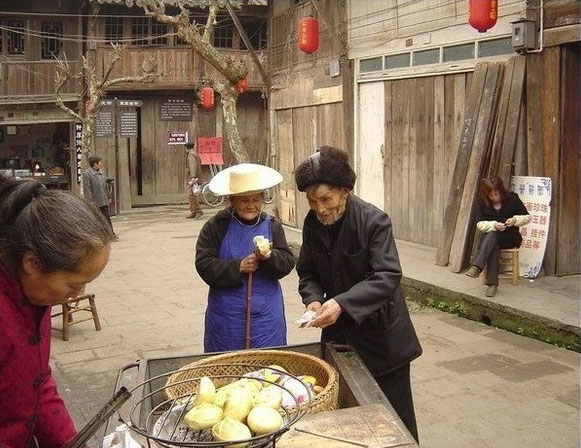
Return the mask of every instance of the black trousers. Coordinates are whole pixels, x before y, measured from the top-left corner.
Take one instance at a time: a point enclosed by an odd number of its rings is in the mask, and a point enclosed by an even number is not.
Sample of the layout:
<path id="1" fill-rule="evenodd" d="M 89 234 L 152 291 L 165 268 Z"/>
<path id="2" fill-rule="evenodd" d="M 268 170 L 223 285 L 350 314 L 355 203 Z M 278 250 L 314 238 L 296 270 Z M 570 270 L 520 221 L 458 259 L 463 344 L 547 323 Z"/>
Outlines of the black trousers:
<path id="1" fill-rule="evenodd" d="M 111 222 L 110 216 L 109 205 L 104 205 L 106 206 L 99 207 L 100 210 L 107 220 L 113 232 L 112 220 Z"/>
<path id="2" fill-rule="evenodd" d="M 398 415 L 414 438 L 419 444 L 419 439 L 411 389 L 410 374 L 410 364 L 408 363 L 402 367 L 385 375 L 375 378 L 378 384 Z"/>
<path id="3" fill-rule="evenodd" d="M 499 238 L 498 232 L 490 232 L 485 234 L 481 245 L 474 260 L 473 265 L 481 269 L 487 268 L 486 285 L 498 285 L 500 251 Z"/>

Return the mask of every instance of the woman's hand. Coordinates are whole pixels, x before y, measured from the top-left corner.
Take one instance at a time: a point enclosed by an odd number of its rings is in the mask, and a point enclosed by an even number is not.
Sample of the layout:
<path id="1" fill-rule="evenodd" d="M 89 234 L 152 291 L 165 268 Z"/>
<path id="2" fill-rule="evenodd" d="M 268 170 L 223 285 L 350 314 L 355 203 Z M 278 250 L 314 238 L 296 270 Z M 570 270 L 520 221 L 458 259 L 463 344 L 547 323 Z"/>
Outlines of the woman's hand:
<path id="1" fill-rule="evenodd" d="M 511 227 L 515 225 L 517 220 L 515 219 L 517 218 L 514 217 L 507 219 L 505 222 L 506 227 Z"/>
<path id="2" fill-rule="evenodd" d="M 243 273 L 247 274 L 253 272 L 255 272 L 258 268 L 258 261 L 257 256 L 253 253 L 241 260 L 240 265 L 240 272 Z"/>
<path id="3" fill-rule="evenodd" d="M 494 227 L 496 230 L 501 232 L 505 230 L 507 227 L 506 225 L 502 223 L 496 222 L 494 225 Z"/>
<path id="4" fill-rule="evenodd" d="M 330 299 L 320 306 L 320 307 L 317 311 L 317 317 L 311 322 L 310 327 L 317 327 L 322 329 L 327 327 L 335 323 L 342 312 L 342 309 L 338 303 L 334 299 Z"/>

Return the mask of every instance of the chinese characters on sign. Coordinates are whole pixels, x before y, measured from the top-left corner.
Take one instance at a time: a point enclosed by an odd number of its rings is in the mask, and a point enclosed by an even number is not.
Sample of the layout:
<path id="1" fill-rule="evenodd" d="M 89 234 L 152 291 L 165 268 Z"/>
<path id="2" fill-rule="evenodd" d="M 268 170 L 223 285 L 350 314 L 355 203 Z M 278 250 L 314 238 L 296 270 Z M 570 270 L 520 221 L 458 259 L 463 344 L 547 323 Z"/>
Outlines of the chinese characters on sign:
<path id="1" fill-rule="evenodd" d="M 192 121 L 193 117 L 193 110 L 191 101 L 179 98 L 170 98 L 161 103 L 160 104 L 160 120 L 165 121 Z"/>
<path id="2" fill-rule="evenodd" d="M 138 130 L 137 111 L 121 111 L 119 114 L 119 121 L 120 137 L 138 137 Z"/>
<path id="3" fill-rule="evenodd" d="M 537 277 L 541 269 L 548 236 L 550 216 L 551 188 L 551 179 L 544 177 L 518 176 L 512 176 L 511 190 L 518 194 L 531 216 L 531 222 L 520 229 L 523 240 L 521 246 L 519 255 L 521 276 L 531 278 Z"/>
<path id="4" fill-rule="evenodd" d="M 76 177 L 77 183 L 81 183 L 82 172 L 82 168 L 81 164 L 82 158 L 82 133 L 83 125 L 80 123 L 75 123 L 75 132 L 74 136 L 75 144 L 76 169 Z"/>
<path id="5" fill-rule="evenodd" d="M 223 165 L 222 146 L 222 137 L 199 137 L 197 140 L 198 153 L 200 157 L 202 165 Z"/>
<path id="6" fill-rule="evenodd" d="M 167 135 L 167 144 L 170 145 L 182 145 L 188 142 L 188 132 L 168 132 Z"/>

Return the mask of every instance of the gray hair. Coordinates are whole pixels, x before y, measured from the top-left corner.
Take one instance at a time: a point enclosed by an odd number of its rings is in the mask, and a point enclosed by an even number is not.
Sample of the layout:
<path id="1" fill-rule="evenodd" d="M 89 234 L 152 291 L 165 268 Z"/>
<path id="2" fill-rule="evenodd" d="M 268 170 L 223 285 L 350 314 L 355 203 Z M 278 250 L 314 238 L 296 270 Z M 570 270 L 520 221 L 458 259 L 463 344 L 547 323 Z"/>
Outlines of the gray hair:
<path id="1" fill-rule="evenodd" d="M 39 259 L 41 269 L 45 272 L 67 271 L 72 272 L 78 271 L 83 262 L 112 241 L 113 233 L 108 223 L 100 211 L 86 199 L 74 193 L 57 190 L 48 190 L 37 180 L 14 180 L 0 177 L 0 258 L 5 265 L 15 273 L 20 272 L 24 253 L 31 252 Z"/>

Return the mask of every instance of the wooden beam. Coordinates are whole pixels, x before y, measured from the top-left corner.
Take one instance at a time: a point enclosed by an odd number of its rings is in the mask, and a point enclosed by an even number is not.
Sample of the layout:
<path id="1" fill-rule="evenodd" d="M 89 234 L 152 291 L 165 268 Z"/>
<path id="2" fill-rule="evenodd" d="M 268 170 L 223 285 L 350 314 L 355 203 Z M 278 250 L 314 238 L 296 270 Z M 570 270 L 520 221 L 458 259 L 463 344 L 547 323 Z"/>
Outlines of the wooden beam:
<path id="1" fill-rule="evenodd" d="M 247 35 L 232 6 L 230 0 L 226 0 L 225 5 L 241 37 L 247 48 L 250 53 L 252 59 L 256 65 L 260 73 L 266 87 L 266 94 L 268 97 L 270 90 L 271 82 L 270 78 L 258 57 L 249 40 Z"/>
<path id="2" fill-rule="evenodd" d="M 514 70 L 510 87 L 508 107 L 507 110 L 507 119 L 502 142 L 502 148 L 500 152 L 497 169 L 497 173 L 504 181 L 506 185 L 510 185 L 510 179 L 512 171 L 517 135 L 519 121 L 521 110 L 523 92 L 525 77 L 526 57 L 522 56 L 514 56 Z"/>
<path id="3" fill-rule="evenodd" d="M 452 272 L 461 272 L 468 258 L 468 249 L 472 246 L 472 242 L 475 232 L 474 218 L 479 187 L 484 169 L 487 153 L 491 145 L 492 132 L 494 127 L 498 95 L 502 78 L 503 64 L 490 64 L 483 89 L 479 112 L 476 119 L 477 123 L 469 161 L 456 224 L 449 257 L 449 267 Z"/>
<path id="4" fill-rule="evenodd" d="M 480 108 L 486 75 L 490 64 L 486 63 L 479 63 L 476 67 L 473 76 L 467 101 L 463 124 L 460 134 L 459 148 L 457 153 L 454 171 L 447 200 L 442 227 L 443 229 L 436 256 L 436 264 L 442 266 L 448 265 L 450 252 L 454 235 L 463 190 L 474 137 L 476 129 L 478 115 Z"/>

